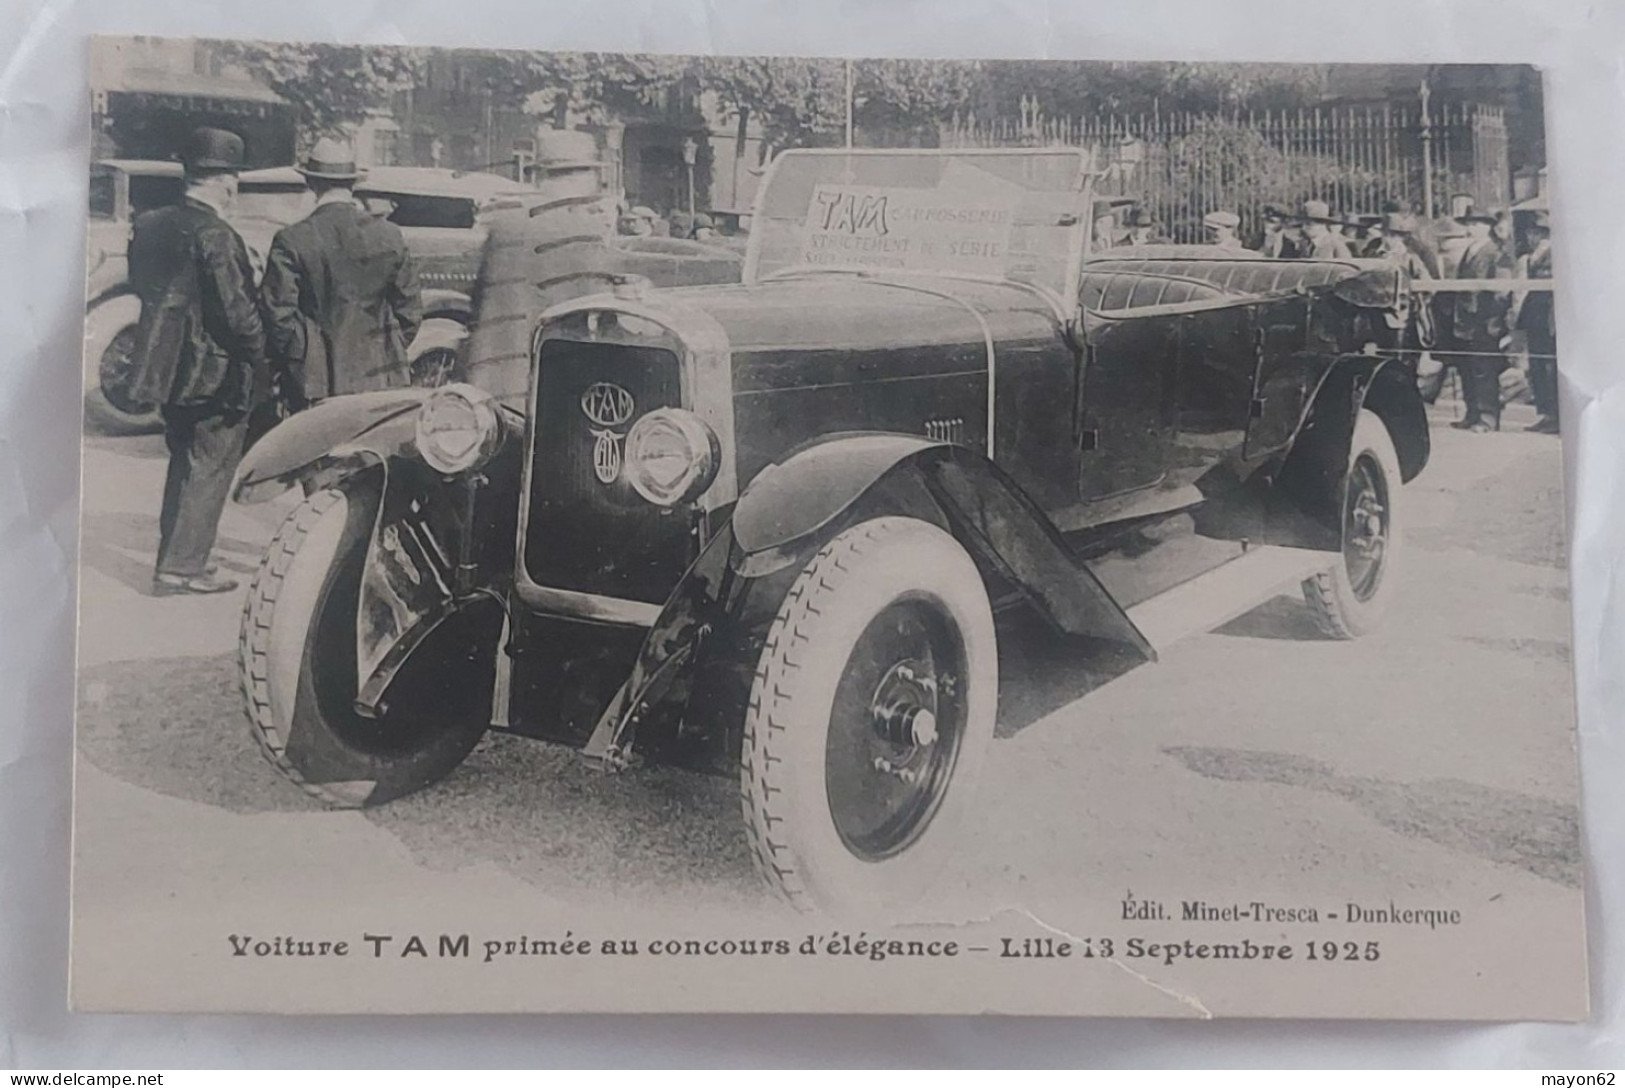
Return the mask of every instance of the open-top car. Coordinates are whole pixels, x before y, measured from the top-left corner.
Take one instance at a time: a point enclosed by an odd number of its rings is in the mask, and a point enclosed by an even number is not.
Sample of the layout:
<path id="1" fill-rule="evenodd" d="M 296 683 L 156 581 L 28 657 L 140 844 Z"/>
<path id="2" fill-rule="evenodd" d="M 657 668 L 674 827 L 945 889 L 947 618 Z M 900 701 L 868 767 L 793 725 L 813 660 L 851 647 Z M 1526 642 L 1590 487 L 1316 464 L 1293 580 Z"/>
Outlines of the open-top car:
<path id="1" fill-rule="evenodd" d="M 834 911 L 891 908 L 915 898 L 954 844 L 998 715 L 997 609 L 1028 609 L 1081 647 L 1108 643 L 1139 659 L 1295 586 L 1325 631 L 1344 638 L 1371 630 L 1392 596 L 1403 528 L 1403 487 L 1428 461 L 1427 421 L 1409 369 L 1383 355 L 1405 313 L 1409 285 L 1394 267 L 1368 262 L 1156 257 L 1090 260 L 1091 173 L 1078 151 L 787 151 L 773 163 L 757 199 L 743 283 L 662 290 L 611 269 L 562 274 L 582 289 L 539 312 L 509 314 L 516 365 L 477 369 L 473 383 L 339 398 L 281 424 L 244 461 L 236 495 L 250 503 L 301 485 L 306 497 L 277 533 L 248 595 L 241 640 L 242 681 L 254 739 L 279 772 L 334 805 L 377 805 L 448 775 L 491 727 L 574 746 L 608 769 L 648 760 L 739 776 L 745 828 L 766 881 L 796 904 Z"/>

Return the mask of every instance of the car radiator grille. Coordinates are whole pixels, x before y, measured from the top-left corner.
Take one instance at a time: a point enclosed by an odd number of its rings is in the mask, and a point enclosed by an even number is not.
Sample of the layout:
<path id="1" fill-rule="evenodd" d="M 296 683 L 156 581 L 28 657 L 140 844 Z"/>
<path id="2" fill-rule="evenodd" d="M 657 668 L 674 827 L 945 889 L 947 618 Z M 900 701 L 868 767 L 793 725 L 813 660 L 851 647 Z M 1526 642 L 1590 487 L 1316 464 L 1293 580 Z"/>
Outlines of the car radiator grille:
<path id="1" fill-rule="evenodd" d="M 663 349 L 552 340 L 542 346 L 533 419 L 534 434 L 530 503 L 522 550 L 525 572 L 537 585 L 648 603 L 662 603 L 694 555 L 693 512 L 691 507 L 660 508 L 641 497 L 620 472 L 627 433 L 639 417 L 656 408 L 680 406 L 680 363 L 673 353 Z"/>

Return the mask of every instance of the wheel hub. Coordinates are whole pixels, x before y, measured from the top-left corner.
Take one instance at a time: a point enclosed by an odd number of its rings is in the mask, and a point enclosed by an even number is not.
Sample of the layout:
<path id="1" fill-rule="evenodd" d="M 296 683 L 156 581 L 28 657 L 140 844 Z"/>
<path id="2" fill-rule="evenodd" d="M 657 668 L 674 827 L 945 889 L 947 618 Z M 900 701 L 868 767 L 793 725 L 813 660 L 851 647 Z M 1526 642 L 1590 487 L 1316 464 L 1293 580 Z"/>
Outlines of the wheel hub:
<path id="1" fill-rule="evenodd" d="M 913 660 L 906 660 L 893 665 L 882 678 L 871 703 L 872 722 L 879 736 L 893 744 L 908 748 L 923 748 L 934 744 L 938 737 L 936 709 L 937 679 L 928 666 Z"/>
<path id="2" fill-rule="evenodd" d="M 1351 471 L 1345 508 L 1344 557 L 1351 586 L 1358 600 L 1369 600 L 1383 575 L 1390 529 L 1387 499 L 1379 468 L 1362 457 Z"/>

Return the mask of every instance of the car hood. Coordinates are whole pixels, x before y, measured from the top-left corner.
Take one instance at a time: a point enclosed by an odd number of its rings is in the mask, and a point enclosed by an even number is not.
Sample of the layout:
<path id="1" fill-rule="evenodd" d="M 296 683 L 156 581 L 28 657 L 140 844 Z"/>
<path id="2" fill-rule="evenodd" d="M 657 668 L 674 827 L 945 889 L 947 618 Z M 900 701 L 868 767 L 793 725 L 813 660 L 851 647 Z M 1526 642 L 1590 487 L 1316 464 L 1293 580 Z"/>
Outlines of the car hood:
<path id="1" fill-rule="evenodd" d="M 894 347 L 915 348 L 1055 336 L 1060 319 L 1052 305 L 1036 291 L 1018 284 L 919 276 L 894 277 L 821 272 L 751 284 L 716 285 L 663 292 L 667 305 L 704 310 L 725 329 L 735 358 L 783 350 L 864 351 Z"/>

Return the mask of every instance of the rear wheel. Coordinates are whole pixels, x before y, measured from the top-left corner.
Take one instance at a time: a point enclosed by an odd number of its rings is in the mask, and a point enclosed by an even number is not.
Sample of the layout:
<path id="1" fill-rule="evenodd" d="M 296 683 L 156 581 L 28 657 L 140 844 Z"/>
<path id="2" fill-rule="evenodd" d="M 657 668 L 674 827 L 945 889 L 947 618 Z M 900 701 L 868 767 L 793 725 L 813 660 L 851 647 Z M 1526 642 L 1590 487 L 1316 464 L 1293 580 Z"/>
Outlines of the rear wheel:
<path id="1" fill-rule="evenodd" d="M 121 295 L 101 303 L 87 314 L 84 353 L 84 381 L 86 418 L 92 428 L 103 433 L 116 435 L 148 433 L 161 429 L 162 422 L 156 407 L 132 397 L 130 387 L 135 375 L 134 351 L 140 315 L 140 301 L 135 295 Z"/>
<path id="2" fill-rule="evenodd" d="M 997 651 L 991 610 L 976 565 L 951 536 L 924 521 L 890 516 L 862 523 L 838 535 L 801 571 L 770 628 L 751 690 L 741 755 L 741 804 L 758 867 L 770 885 L 797 906 L 841 913 L 902 908 L 921 894 L 955 847 L 955 832 L 967 810 L 996 724 Z"/>
<path id="3" fill-rule="evenodd" d="M 275 535 L 249 590 L 240 633 L 241 679 L 253 737 L 263 754 L 279 772 L 310 794 L 336 807 L 358 807 L 382 803 L 437 781 L 461 763 L 489 725 L 490 663 L 487 651 L 467 649 L 488 644 L 494 654 L 494 639 L 479 639 L 451 619 L 414 653 L 392 686 L 383 711 L 374 719 L 355 712 L 357 607 L 365 558 L 378 501 L 376 484 L 353 478 L 340 488 L 316 493 L 292 512 Z"/>
<path id="4" fill-rule="evenodd" d="M 1347 639 L 1367 634 L 1379 624 L 1393 597 L 1396 567 L 1402 551 L 1401 472 L 1392 440 L 1384 423 L 1375 413 L 1363 409 L 1356 423 L 1342 499 L 1342 555 L 1339 563 L 1303 583 L 1305 597 L 1320 629 L 1329 636 Z"/>

